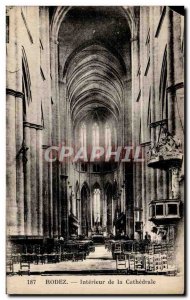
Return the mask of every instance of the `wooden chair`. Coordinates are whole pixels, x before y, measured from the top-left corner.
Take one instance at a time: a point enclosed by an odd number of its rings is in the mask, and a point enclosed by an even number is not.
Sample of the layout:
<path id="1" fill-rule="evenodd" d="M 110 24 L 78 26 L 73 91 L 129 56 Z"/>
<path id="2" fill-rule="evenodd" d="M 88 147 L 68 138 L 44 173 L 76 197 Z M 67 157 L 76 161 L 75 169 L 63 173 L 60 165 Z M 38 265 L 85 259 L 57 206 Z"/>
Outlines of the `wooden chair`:
<path id="1" fill-rule="evenodd" d="M 28 255 L 22 254 L 20 258 L 20 266 L 19 275 L 23 276 L 21 275 L 24 275 L 22 274 L 26 272 L 29 276 L 30 274 L 30 259 Z"/>

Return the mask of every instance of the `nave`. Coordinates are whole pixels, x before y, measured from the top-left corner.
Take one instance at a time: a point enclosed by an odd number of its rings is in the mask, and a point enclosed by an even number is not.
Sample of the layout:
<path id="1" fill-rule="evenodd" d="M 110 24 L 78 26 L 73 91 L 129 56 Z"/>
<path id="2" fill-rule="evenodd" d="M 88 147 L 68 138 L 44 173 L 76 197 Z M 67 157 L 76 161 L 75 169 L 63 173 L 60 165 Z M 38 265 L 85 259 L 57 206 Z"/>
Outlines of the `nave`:
<path id="1" fill-rule="evenodd" d="M 43 245 L 39 247 L 35 245 L 32 247 L 25 248 L 25 253 L 16 250 L 16 254 L 10 254 L 7 260 L 7 274 L 11 276 L 36 275 L 59 275 L 63 274 L 82 275 L 98 275 L 115 274 L 140 275 L 144 274 L 159 275 L 168 275 L 176 276 L 178 271 L 174 252 L 174 248 L 172 244 L 164 243 L 154 243 L 147 240 L 138 241 L 126 240 L 120 240 L 106 239 L 104 243 L 95 243 L 91 240 L 71 241 L 55 245 L 54 245 L 53 249 L 50 245 L 45 247 Z"/>

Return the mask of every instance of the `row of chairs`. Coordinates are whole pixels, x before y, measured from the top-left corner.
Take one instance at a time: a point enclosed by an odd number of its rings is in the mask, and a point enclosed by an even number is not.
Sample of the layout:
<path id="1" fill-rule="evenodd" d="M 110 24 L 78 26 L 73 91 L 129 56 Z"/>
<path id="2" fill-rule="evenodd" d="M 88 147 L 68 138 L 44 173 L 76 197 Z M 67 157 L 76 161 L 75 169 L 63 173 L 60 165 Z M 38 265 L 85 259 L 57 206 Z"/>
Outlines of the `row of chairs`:
<path id="1" fill-rule="evenodd" d="M 177 267 L 176 260 L 174 256 L 171 259 L 171 254 L 160 254 L 162 253 L 156 254 L 140 254 L 134 253 L 132 254 L 117 254 L 116 257 L 116 269 L 119 271 L 124 271 L 128 273 L 129 274 L 159 274 L 174 275 L 174 277 L 177 273 Z"/>
<path id="2" fill-rule="evenodd" d="M 111 243 L 111 249 L 113 258 L 116 260 L 116 270 L 124 270 L 128 273 L 135 273 L 158 274 L 162 273 L 176 275 L 177 273 L 177 267 L 175 255 L 174 246 L 172 243 L 146 243 L 142 246 L 143 243 L 141 243 L 134 241 L 121 242 L 117 241 Z"/>
<path id="3" fill-rule="evenodd" d="M 92 241 L 72 241 L 66 242 L 61 244 L 59 243 L 52 245 L 45 245 L 41 244 L 29 245 L 24 244 L 22 245 L 13 245 L 7 249 L 7 272 L 13 274 L 14 274 L 14 264 L 20 264 L 20 272 L 21 276 L 24 269 L 29 275 L 30 271 L 30 264 L 36 264 L 57 263 L 63 261 L 77 261 L 86 259 L 86 257 L 90 252 L 94 252 L 95 248 Z"/>
<path id="4" fill-rule="evenodd" d="M 114 260 L 115 258 L 117 253 L 137 253 L 146 254 L 144 253 L 151 254 L 157 254 L 161 253 L 162 254 L 170 252 L 174 252 L 174 245 L 171 243 L 155 243 L 147 242 L 146 240 L 142 241 L 134 241 L 130 240 L 128 241 L 111 241 L 106 243 L 105 247 L 106 247 L 108 251 L 112 251 L 112 256 Z"/>

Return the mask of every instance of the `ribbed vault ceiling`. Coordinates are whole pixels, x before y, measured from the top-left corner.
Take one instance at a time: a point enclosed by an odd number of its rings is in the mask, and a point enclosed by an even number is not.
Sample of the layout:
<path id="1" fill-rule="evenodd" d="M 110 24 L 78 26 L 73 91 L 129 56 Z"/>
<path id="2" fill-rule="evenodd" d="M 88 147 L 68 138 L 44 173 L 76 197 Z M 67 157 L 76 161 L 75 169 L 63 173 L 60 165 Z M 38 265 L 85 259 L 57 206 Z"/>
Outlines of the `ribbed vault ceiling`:
<path id="1" fill-rule="evenodd" d="M 70 63 L 67 73 L 67 94 L 70 104 L 71 113 L 73 120 L 80 119 L 84 115 L 85 115 L 93 109 L 94 110 L 98 107 L 104 107 L 118 119 L 121 109 L 123 95 L 122 72 L 123 74 L 122 68 L 118 60 L 105 48 L 99 45 L 91 45 L 78 53 Z"/>
<path id="2" fill-rule="evenodd" d="M 75 124 L 88 116 L 96 116 L 101 115 L 106 119 L 111 117 L 118 121 L 122 111 L 122 106 L 124 94 L 124 77 L 129 74 L 130 58 L 130 31 L 125 17 L 121 9 L 107 7 L 75 7 L 68 12 L 60 27 L 59 36 L 59 56 L 60 78 L 66 82 L 67 92 L 67 98 L 70 104 L 71 117 Z M 125 63 L 122 57 L 128 57 Z"/>

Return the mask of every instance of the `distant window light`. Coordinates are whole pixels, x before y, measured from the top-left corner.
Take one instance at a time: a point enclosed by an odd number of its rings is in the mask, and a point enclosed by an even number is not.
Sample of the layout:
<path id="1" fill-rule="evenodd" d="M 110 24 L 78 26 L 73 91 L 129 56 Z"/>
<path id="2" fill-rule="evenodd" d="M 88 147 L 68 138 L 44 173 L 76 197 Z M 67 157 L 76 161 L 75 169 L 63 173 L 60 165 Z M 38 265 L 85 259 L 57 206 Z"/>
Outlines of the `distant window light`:
<path id="1" fill-rule="evenodd" d="M 106 123 L 105 126 L 105 147 L 107 148 L 111 146 L 111 129 L 108 123 Z"/>
<path id="2" fill-rule="evenodd" d="M 94 196 L 93 194 L 94 202 L 93 200 L 94 204 L 94 217 L 95 223 L 99 223 L 100 221 L 100 190 L 101 189 L 97 188 L 95 189 L 94 190 L 94 194 L 93 192 Z"/>
<path id="3" fill-rule="evenodd" d="M 86 147 L 86 127 L 85 123 L 82 123 L 82 124 L 80 128 L 80 143 L 81 147 L 87 148 Z"/>
<path id="4" fill-rule="evenodd" d="M 93 127 L 92 128 L 92 145 L 95 147 L 99 147 L 99 127 L 97 123 L 94 123 Z"/>

